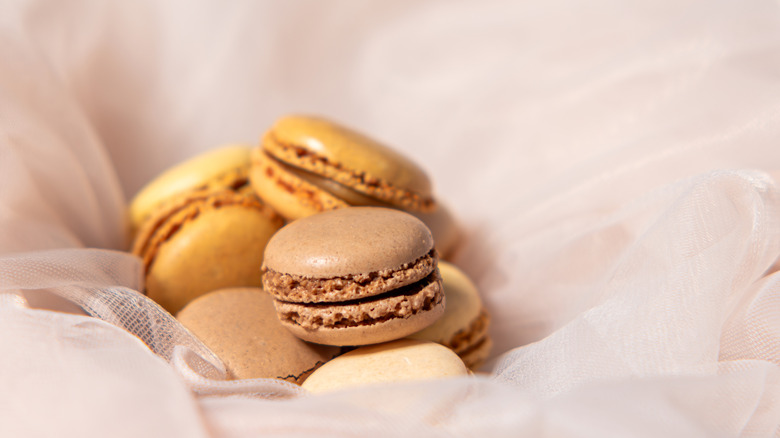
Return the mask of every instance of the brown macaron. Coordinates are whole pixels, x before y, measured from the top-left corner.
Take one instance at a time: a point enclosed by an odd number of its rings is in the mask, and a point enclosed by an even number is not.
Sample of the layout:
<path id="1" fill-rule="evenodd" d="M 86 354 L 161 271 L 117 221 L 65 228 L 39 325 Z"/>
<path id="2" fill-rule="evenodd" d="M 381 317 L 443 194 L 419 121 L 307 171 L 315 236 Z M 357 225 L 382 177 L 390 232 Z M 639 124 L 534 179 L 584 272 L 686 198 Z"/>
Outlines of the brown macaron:
<path id="1" fill-rule="evenodd" d="M 402 338 L 433 324 L 444 313 L 444 297 L 437 265 L 438 260 L 430 230 L 418 219 L 402 211 L 376 207 L 352 207 L 330 211 L 300 219 L 285 226 L 272 237 L 266 248 L 262 270 L 264 289 L 274 296 L 278 318 L 292 333 L 304 340 L 331 345 L 365 345 Z"/>
<path id="2" fill-rule="evenodd" d="M 282 326 L 276 316 L 272 297 L 259 288 L 228 288 L 209 293 L 192 301 L 177 314 L 177 319 L 218 356 L 223 361 L 231 378 L 241 379 L 262 378 L 277 378 L 300 384 L 315 369 L 338 354 L 340 348 L 308 343 L 294 336 Z"/>

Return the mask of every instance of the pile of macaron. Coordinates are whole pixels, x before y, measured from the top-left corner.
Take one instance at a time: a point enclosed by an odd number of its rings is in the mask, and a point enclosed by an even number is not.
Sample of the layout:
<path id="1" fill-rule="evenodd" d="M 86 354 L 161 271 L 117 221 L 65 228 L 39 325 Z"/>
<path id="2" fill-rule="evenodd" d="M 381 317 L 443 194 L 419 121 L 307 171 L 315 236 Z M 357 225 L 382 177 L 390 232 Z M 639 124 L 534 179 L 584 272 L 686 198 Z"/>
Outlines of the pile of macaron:
<path id="1" fill-rule="evenodd" d="M 233 145 L 219 147 L 168 169 L 139 191 L 129 206 L 133 252 L 143 260 L 146 295 L 167 310 L 222 360 L 231 379 L 275 378 L 297 383 L 314 393 L 365 384 L 469 375 L 485 361 L 492 345 L 488 333 L 489 318 L 474 283 L 450 260 L 458 244 L 461 229 L 450 211 L 435 198 L 429 178 L 413 161 L 362 133 L 324 118 L 297 115 L 280 118 L 263 136 L 259 146 Z"/>

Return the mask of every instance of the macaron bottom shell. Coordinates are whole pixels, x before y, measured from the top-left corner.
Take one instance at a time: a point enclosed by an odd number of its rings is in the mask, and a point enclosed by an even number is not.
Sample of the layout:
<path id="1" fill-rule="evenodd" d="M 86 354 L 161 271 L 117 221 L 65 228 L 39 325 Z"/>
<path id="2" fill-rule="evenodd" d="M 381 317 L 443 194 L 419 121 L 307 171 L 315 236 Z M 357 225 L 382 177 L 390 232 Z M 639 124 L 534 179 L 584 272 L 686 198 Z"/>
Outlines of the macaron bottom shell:
<path id="1" fill-rule="evenodd" d="M 292 303 L 275 300 L 275 306 L 281 322 L 294 334 L 300 338 L 312 342 L 330 345 L 351 346 L 374 344 L 401 338 L 430 326 L 445 313 L 445 303 L 439 276 L 434 272 L 423 280 L 388 293 L 369 298 L 341 303 Z"/>
<path id="2" fill-rule="evenodd" d="M 360 325 L 341 327 L 321 327 L 314 329 L 305 328 L 300 325 L 285 320 L 281 321 L 289 331 L 304 340 L 325 345 L 352 346 L 359 346 L 380 343 L 405 337 L 430 325 L 444 314 L 444 303 L 442 299 L 439 303 L 435 304 L 428 310 L 419 312 L 407 317 L 395 317 L 389 316 L 385 319 Z"/>

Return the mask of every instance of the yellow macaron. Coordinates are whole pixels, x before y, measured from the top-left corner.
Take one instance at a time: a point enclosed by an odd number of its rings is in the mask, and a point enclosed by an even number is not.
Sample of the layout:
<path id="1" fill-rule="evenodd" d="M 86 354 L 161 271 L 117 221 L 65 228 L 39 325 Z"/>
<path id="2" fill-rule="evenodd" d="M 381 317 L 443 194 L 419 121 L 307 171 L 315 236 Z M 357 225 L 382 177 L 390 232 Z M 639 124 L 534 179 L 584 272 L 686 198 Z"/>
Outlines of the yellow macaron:
<path id="1" fill-rule="evenodd" d="M 452 350 L 433 342 L 405 339 L 361 347 L 346 353 L 327 362 L 311 374 L 301 386 L 314 394 L 374 384 L 384 384 L 409 381 L 436 379 L 471 375 L 469 370 Z"/>
<path id="2" fill-rule="evenodd" d="M 142 259 L 146 278 L 145 293 L 173 314 L 197 296 L 223 287 L 260 286 L 260 267 L 265 246 L 271 235 L 283 225 L 284 221 L 276 212 L 255 195 L 249 183 L 250 147 L 245 145 L 225 145 L 199 155 L 170 168 L 148 183 L 133 199 L 129 208 L 133 224 L 133 240 L 131 251 Z"/>
<path id="3" fill-rule="evenodd" d="M 165 171 L 147 184 L 136 194 L 130 203 L 129 210 L 130 221 L 133 232 L 137 231 L 145 220 L 162 204 L 182 193 L 208 186 L 232 186 L 245 183 L 247 179 L 250 161 L 250 146 L 232 144 L 219 147 L 191 158 Z"/>
<path id="4" fill-rule="evenodd" d="M 439 266 L 446 303 L 444 315 L 433 324 L 426 328 L 410 336 L 408 338 L 437 342 L 450 348 L 461 357 L 468 367 L 472 369 L 478 368 L 488 356 L 492 345 L 492 341 L 488 333 L 490 318 L 487 311 L 484 307 L 476 286 L 461 270 L 451 263 L 440 261 Z"/>
<path id="5" fill-rule="evenodd" d="M 246 286 L 259 287 L 261 283 L 260 267 L 263 261 L 263 253 L 270 237 L 284 224 L 284 220 L 251 192 L 228 189 L 202 189 L 177 198 L 155 212 L 140 229 L 133 245 L 132 252 L 143 259 L 144 271 L 146 275 L 146 294 L 171 313 L 175 313 L 186 304 L 201 295 L 220 288 Z"/>
<path id="6" fill-rule="evenodd" d="M 289 221 L 325 211 L 350 206 L 374 206 L 401 209 L 418 216 L 432 231 L 441 255 L 447 257 L 459 239 L 459 226 L 448 209 L 439 206 L 434 197 L 431 182 L 424 170 L 411 160 L 393 149 L 366 135 L 341 124 L 320 117 L 291 115 L 278 119 L 264 135 L 260 146 L 252 150 L 250 180 L 258 195 Z"/>
<path id="7" fill-rule="evenodd" d="M 260 268 L 265 247 L 270 238 L 284 224 L 283 219 L 251 192 L 223 188 L 219 189 L 206 188 L 177 197 L 152 214 L 143 225 L 136 236 L 132 252 L 142 258 L 146 277 L 145 288 L 146 294 L 170 312 L 175 313 L 190 301 L 205 293 L 225 287 L 260 286 L 261 282 Z"/>

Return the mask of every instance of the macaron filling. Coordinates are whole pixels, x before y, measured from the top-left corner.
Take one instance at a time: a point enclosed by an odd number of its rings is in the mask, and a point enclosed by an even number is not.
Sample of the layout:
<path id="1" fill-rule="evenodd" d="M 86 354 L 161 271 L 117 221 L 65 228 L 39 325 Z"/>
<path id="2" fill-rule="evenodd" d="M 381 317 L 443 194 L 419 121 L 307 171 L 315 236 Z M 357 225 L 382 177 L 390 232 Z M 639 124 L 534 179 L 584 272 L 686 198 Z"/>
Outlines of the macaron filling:
<path id="1" fill-rule="evenodd" d="M 379 295 L 416 282 L 427 277 L 435 270 L 437 263 L 436 251 L 432 248 L 428 253 L 414 261 L 393 269 L 388 269 L 362 274 L 358 274 L 322 279 L 313 278 L 305 276 L 282 273 L 263 267 L 263 281 L 265 289 L 280 301 L 302 303 L 341 302 Z"/>
<path id="2" fill-rule="evenodd" d="M 343 184 L 334 180 L 326 178 L 310 171 L 303 169 L 282 161 L 265 152 L 264 153 L 265 157 L 274 162 L 285 171 L 304 181 L 341 199 L 351 205 L 362 206 L 375 206 L 392 208 L 392 205 L 377 198 L 369 196 Z"/>
<path id="3" fill-rule="evenodd" d="M 321 328 L 341 328 L 363 326 L 381 323 L 396 318 L 408 318 L 421 312 L 428 311 L 443 303 L 444 297 L 438 271 L 434 271 L 423 279 L 414 283 L 377 296 L 336 303 L 297 303 L 275 300 L 275 306 L 281 322 L 298 326 L 308 330 L 315 330 Z"/>
<path id="4" fill-rule="evenodd" d="M 435 209 L 435 202 L 432 197 L 401 188 L 379 178 L 373 176 L 361 170 L 348 169 L 336 162 L 331 161 L 327 157 L 321 156 L 306 148 L 281 142 L 272 132 L 268 132 L 264 140 L 264 154 L 284 164 L 298 168 L 332 181 L 336 182 L 353 190 L 401 208 L 418 211 L 431 211 Z M 271 147 L 267 147 L 270 142 Z"/>
<path id="5" fill-rule="evenodd" d="M 350 206 L 347 202 L 312 184 L 288 170 L 286 165 L 260 150 L 256 150 L 252 156 L 254 169 L 252 173 L 251 182 L 259 196 L 289 218 L 293 219 L 315 213 Z M 290 202 L 299 203 L 304 209 L 310 212 L 302 215 L 295 207 L 291 209 Z M 294 201 L 276 199 L 279 193 L 293 197 Z"/>

